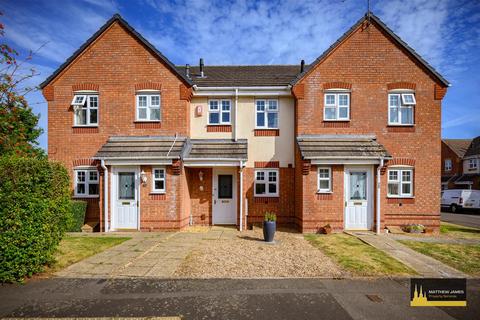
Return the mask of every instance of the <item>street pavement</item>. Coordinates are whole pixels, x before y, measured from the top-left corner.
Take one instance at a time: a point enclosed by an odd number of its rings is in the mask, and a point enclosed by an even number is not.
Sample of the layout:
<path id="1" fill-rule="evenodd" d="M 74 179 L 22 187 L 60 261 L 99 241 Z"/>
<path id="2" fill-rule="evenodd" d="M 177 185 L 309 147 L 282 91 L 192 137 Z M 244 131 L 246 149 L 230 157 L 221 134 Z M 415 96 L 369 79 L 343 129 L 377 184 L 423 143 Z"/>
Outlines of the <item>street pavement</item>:
<path id="1" fill-rule="evenodd" d="M 467 289 L 468 307 L 437 308 L 433 307 L 409 307 L 409 279 L 230 279 L 188 280 L 127 278 L 123 279 L 94 279 L 52 278 L 41 280 L 31 280 L 26 284 L 13 284 L 0 286 L 0 317 L 127 317 L 178 316 L 184 319 L 378 319 L 477 319 L 480 312 L 480 279 L 468 279 Z"/>
<path id="2" fill-rule="evenodd" d="M 453 213 L 445 212 L 441 212 L 441 221 L 449 222 L 452 223 L 469 227 L 480 228 L 480 213 L 471 212 Z"/>

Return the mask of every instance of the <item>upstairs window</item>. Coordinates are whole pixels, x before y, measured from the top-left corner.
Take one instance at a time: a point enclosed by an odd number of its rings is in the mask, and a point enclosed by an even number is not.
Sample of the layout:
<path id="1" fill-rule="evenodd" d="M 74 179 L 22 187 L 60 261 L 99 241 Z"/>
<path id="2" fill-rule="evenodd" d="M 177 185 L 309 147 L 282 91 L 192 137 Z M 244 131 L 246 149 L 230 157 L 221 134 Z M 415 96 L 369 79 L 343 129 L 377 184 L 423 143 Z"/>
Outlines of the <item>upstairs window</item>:
<path id="1" fill-rule="evenodd" d="M 74 95 L 71 105 L 73 106 L 74 114 L 74 126 L 98 126 L 98 110 L 99 100 L 98 95 L 86 94 L 80 94 L 78 93 Z"/>
<path id="2" fill-rule="evenodd" d="M 477 159 L 469 159 L 469 169 L 477 169 Z"/>
<path id="3" fill-rule="evenodd" d="M 78 197 L 82 197 L 97 196 L 99 195 L 99 178 L 98 180 L 99 175 L 97 169 L 75 169 L 75 184 L 74 195 Z"/>
<path id="4" fill-rule="evenodd" d="M 222 100 L 216 99 L 214 100 L 209 100 L 209 116 L 208 120 L 210 125 L 226 125 L 231 123 L 231 100 Z"/>
<path id="5" fill-rule="evenodd" d="M 278 182 L 279 178 L 278 177 L 279 173 L 278 170 L 255 170 L 255 183 L 254 188 L 255 192 L 255 196 L 264 197 L 278 197 Z"/>
<path id="6" fill-rule="evenodd" d="M 446 171 L 451 171 L 452 169 L 452 163 L 451 159 L 446 159 L 444 165 L 445 172 Z"/>
<path id="7" fill-rule="evenodd" d="M 389 108 L 388 123 L 390 125 L 414 125 L 414 106 L 416 105 L 416 101 L 415 97 L 413 93 L 390 93 L 388 96 L 388 103 Z"/>
<path id="8" fill-rule="evenodd" d="M 350 112 L 349 113 L 350 105 L 350 93 L 326 93 L 324 96 L 324 121 L 348 121 Z"/>
<path id="9" fill-rule="evenodd" d="M 388 197 L 413 197 L 413 169 L 388 169 Z"/>
<path id="10" fill-rule="evenodd" d="M 154 168 L 152 171 L 152 181 L 153 185 L 152 188 L 152 192 L 160 193 L 164 193 L 166 189 L 166 184 L 165 177 L 166 177 L 164 168 Z"/>
<path id="11" fill-rule="evenodd" d="M 256 100 L 255 105 L 256 103 L 256 129 L 278 129 L 278 101 L 274 99 L 263 99 L 261 100 Z"/>
<path id="12" fill-rule="evenodd" d="M 136 97 L 136 117 L 137 121 L 160 121 L 160 114 L 161 98 L 159 93 L 152 93 L 148 94 L 144 93 L 139 93 Z"/>

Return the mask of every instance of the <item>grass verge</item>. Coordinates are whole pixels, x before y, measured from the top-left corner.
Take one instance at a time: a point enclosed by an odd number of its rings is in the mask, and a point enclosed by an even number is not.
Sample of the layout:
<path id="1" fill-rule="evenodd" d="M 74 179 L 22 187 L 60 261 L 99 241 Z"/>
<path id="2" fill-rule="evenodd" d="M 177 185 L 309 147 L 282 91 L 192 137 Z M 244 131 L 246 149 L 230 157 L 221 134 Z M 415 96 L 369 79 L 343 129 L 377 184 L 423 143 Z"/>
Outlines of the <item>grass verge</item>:
<path id="1" fill-rule="evenodd" d="M 344 234 L 318 235 L 316 234 L 309 234 L 304 237 L 314 246 L 321 250 L 339 264 L 341 267 L 355 275 L 364 276 L 407 276 L 416 274 L 416 272 L 382 251 L 375 248 L 350 235 Z"/>
<path id="2" fill-rule="evenodd" d="M 126 237 L 83 237 L 69 236 L 67 235 L 62 239 L 55 255 L 56 262 L 45 271 L 48 273 L 53 273 L 65 268 L 70 265 L 117 245 L 132 238 Z"/>
<path id="3" fill-rule="evenodd" d="M 449 244 L 443 243 L 429 243 L 406 240 L 402 240 L 401 243 L 404 244 L 414 250 L 438 260 L 456 269 L 468 274 L 475 276 L 480 276 L 480 245 Z"/>
<path id="4" fill-rule="evenodd" d="M 480 229 L 473 228 L 444 222 L 441 222 L 440 229 L 440 234 L 449 237 L 461 238 L 476 239 L 480 239 Z"/>

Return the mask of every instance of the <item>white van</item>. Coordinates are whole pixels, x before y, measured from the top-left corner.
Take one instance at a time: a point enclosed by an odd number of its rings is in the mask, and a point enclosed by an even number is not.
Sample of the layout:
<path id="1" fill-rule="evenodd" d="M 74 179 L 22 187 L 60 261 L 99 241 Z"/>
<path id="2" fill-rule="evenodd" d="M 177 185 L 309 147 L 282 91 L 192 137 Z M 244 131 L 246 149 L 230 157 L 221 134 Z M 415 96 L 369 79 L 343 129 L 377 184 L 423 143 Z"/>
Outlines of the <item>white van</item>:
<path id="1" fill-rule="evenodd" d="M 458 189 L 448 189 L 443 191 L 442 192 L 441 201 L 441 205 L 443 209 L 448 208 L 451 212 L 455 213 L 462 209 L 467 209 L 480 210 L 480 190 Z"/>

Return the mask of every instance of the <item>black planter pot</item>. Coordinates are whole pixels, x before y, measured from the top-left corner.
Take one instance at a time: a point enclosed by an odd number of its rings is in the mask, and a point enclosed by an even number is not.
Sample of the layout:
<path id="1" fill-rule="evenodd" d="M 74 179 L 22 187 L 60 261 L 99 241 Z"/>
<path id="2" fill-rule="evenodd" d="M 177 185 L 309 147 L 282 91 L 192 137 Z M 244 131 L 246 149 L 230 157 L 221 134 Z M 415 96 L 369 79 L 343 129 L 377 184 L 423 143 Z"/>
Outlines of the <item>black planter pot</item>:
<path id="1" fill-rule="evenodd" d="M 274 221 L 264 221 L 263 224 L 263 228 L 264 240 L 267 242 L 273 242 L 276 229 L 276 222 Z"/>

